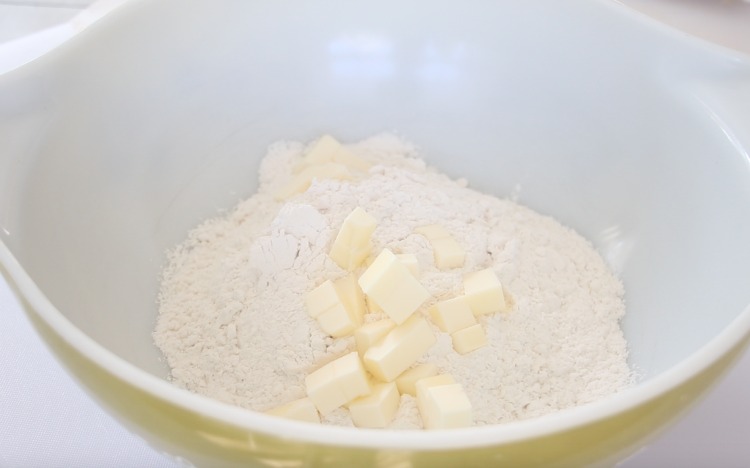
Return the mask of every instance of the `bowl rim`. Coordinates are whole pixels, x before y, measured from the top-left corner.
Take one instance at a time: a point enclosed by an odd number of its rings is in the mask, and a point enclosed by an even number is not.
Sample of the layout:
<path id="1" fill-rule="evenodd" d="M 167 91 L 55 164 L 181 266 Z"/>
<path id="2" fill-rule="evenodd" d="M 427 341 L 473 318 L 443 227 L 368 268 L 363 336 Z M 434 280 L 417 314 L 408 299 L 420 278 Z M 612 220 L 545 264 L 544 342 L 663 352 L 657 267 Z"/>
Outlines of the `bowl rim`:
<path id="1" fill-rule="evenodd" d="M 539 417 L 500 424 L 443 430 L 392 430 L 352 428 L 307 423 L 289 420 L 242 408 L 182 389 L 132 364 L 98 343 L 78 328 L 57 309 L 30 277 L 4 242 L 0 238 L 0 264 L 33 310 L 25 313 L 34 313 L 74 350 L 106 372 L 145 393 L 187 412 L 246 431 L 275 437 L 328 446 L 375 449 L 437 450 L 465 449 L 507 444 L 559 433 L 611 418 L 640 406 L 681 385 L 710 367 L 750 335 L 750 304 L 722 330 L 697 350 L 676 364 L 643 382 L 596 401 Z M 617 14 L 630 15 L 633 20 L 681 41 L 714 55 L 722 55 L 750 64 L 750 56 L 681 32 L 616 2 L 597 0 L 598 4 L 605 5 Z M 129 9 L 129 4 L 110 14 L 116 16 Z M 142 6 L 146 1 L 130 3 Z M 20 73 L 27 65 L 12 73 Z"/>

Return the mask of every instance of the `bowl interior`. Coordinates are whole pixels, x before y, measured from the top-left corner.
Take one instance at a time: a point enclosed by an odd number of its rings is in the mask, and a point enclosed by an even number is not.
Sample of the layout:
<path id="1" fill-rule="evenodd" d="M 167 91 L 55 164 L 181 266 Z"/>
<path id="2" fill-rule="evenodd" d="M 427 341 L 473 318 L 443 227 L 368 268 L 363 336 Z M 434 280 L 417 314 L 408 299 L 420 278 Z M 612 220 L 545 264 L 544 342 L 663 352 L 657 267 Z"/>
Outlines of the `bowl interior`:
<path id="1" fill-rule="evenodd" d="M 269 143 L 281 139 L 308 140 L 328 131 L 347 142 L 392 129 L 422 147 L 428 161 L 454 177 L 467 177 L 473 187 L 504 197 L 516 192 L 519 202 L 555 217 L 591 239 L 626 283 L 628 312 L 624 324 L 632 364 L 646 380 L 688 357 L 737 318 L 750 301 L 750 173 L 746 151 L 697 93 L 746 65 L 637 21 L 610 4 L 580 1 L 540 6 L 509 2 L 485 3 L 471 10 L 454 1 L 404 2 L 385 0 L 369 6 L 322 2 L 210 2 L 140 2 L 114 15 L 46 58 L 0 78 L 0 141 L 7 150 L 0 165 L 0 237 L 43 292 L 71 322 L 109 350 L 155 376 L 168 374 L 152 341 L 159 276 L 166 249 L 181 241 L 190 227 L 254 192 L 258 163 Z"/>

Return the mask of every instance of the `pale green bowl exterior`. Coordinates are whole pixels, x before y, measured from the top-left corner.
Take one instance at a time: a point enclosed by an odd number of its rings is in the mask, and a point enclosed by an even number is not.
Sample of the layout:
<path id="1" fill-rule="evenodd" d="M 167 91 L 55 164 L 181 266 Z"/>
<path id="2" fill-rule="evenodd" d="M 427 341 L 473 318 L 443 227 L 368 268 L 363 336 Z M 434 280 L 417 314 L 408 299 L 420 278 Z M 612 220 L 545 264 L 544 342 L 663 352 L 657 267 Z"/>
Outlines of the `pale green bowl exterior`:
<path id="1" fill-rule="evenodd" d="M 338 446 L 334 440 L 328 445 L 298 442 L 250 431 L 190 411 L 143 391 L 120 379 L 88 359 L 67 343 L 27 305 L 27 313 L 37 330 L 55 354 L 91 395 L 128 427 L 149 442 L 157 449 L 185 459 L 200 467 L 297 466 L 417 467 L 561 467 L 608 466 L 632 453 L 654 437 L 698 401 L 741 355 L 750 341 L 750 334 L 712 365 L 684 383 L 661 395 L 636 407 L 605 419 L 551 435 L 529 439 L 519 442 L 460 450 L 405 452 Z"/>

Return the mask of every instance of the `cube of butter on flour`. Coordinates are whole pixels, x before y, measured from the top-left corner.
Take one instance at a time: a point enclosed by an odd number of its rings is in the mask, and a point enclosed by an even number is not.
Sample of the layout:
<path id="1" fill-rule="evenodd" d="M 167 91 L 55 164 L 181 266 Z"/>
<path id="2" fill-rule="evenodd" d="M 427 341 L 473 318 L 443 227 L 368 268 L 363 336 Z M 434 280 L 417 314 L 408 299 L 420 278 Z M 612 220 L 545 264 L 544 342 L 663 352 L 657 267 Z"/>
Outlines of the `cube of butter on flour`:
<path id="1" fill-rule="evenodd" d="M 433 255 L 435 264 L 439 269 L 443 270 L 461 267 L 465 262 L 466 252 L 454 238 L 449 237 L 431 241 L 433 249 Z"/>
<path id="2" fill-rule="evenodd" d="M 384 249 L 361 276 L 358 281 L 365 294 L 376 302 L 388 316 L 398 324 L 404 323 L 421 305 L 429 296 L 429 292 L 425 288 L 412 274 L 406 266 L 388 249 Z"/>
<path id="3" fill-rule="evenodd" d="M 310 150 L 305 155 L 300 165 L 297 166 L 296 170 L 300 170 L 313 165 L 331 162 L 342 164 L 354 169 L 365 172 L 368 171 L 371 166 L 368 162 L 352 153 L 333 137 L 326 134 L 316 141 Z"/>
<path id="4" fill-rule="evenodd" d="M 438 302 L 430 308 L 429 312 L 433 322 L 444 332 L 451 333 L 471 326 L 477 323 L 468 301 L 465 296 L 459 296 L 454 298 Z"/>
<path id="5" fill-rule="evenodd" d="M 444 429 L 466 427 L 472 425 L 472 406 L 461 385 L 456 383 L 427 383 L 435 377 L 421 380 L 417 382 L 417 404 L 425 429 Z"/>
<path id="6" fill-rule="evenodd" d="M 352 352 L 329 363 L 308 375 L 305 380 L 307 395 L 321 414 L 325 415 L 358 397 L 370 394 L 370 386 L 367 375 L 357 353 Z"/>
<path id="7" fill-rule="evenodd" d="M 343 337 L 352 333 L 361 322 L 359 317 L 355 316 L 342 302 L 337 304 L 323 312 L 316 318 L 321 329 L 327 334 L 335 338 Z"/>
<path id="8" fill-rule="evenodd" d="M 320 419 L 318 411 L 310 398 L 302 398 L 267 411 L 267 414 L 274 415 L 289 419 L 316 423 L 320 423 Z"/>
<path id="9" fill-rule="evenodd" d="M 354 319 L 356 325 L 358 326 L 362 324 L 366 309 L 365 297 L 359 285 L 355 276 L 350 274 L 335 281 L 334 286 L 338 294 L 339 299 L 349 312 Z"/>
<path id="10" fill-rule="evenodd" d="M 358 352 L 362 357 L 368 349 L 385 336 L 393 329 L 396 327 L 396 323 L 389 319 L 383 319 L 363 325 L 354 331 L 354 336 Z"/>
<path id="11" fill-rule="evenodd" d="M 332 281 L 327 280 L 315 288 L 306 295 L 306 305 L 308 313 L 311 317 L 316 318 L 322 313 L 339 303 L 340 301 L 337 290 Z"/>
<path id="12" fill-rule="evenodd" d="M 415 383 L 415 391 L 417 395 L 422 391 L 429 387 L 440 385 L 455 384 L 456 382 L 454 378 L 451 374 L 439 374 L 437 375 L 431 376 L 417 380 Z"/>
<path id="13" fill-rule="evenodd" d="M 420 276 L 420 272 L 418 260 L 415 254 L 397 254 L 396 256 L 401 263 L 404 264 L 414 277 L 418 279 Z"/>
<path id="14" fill-rule="evenodd" d="M 342 337 L 349 334 L 362 324 L 365 308 L 363 295 L 356 281 L 352 275 L 333 282 L 328 280 L 309 292 L 306 297 L 306 305 L 309 315 L 316 319 L 324 332 L 334 337 Z"/>
<path id="15" fill-rule="evenodd" d="M 296 194 L 301 193 L 307 190 L 315 179 L 328 179 L 351 180 L 352 176 L 348 168 L 341 164 L 328 162 L 324 164 L 311 166 L 304 169 L 293 176 L 291 180 L 275 192 L 276 199 L 281 200 L 285 200 Z"/>
<path id="16" fill-rule="evenodd" d="M 451 334 L 452 341 L 454 349 L 460 354 L 466 354 L 479 348 L 487 344 L 487 337 L 480 323 L 472 326 L 459 330 Z"/>
<path id="17" fill-rule="evenodd" d="M 396 327 L 380 340 L 366 351 L 363 358 L 364 366 L 373 376 L 382 381 L 388 382 L 392 381 L 415 363 L 436 342 L 436 338 L 430 326 L 421 316 L 415 315 L 402 324 Z"/>
<path id="18" fill-rule="evenodd" d="M 400 396 L 395 383 L 381 383 L 373 386 L 372 391 L 369 395 L 358 398 L 351 402 L 348 406 L 352 420 L 355 426 L 369 428 L 384 428 L 393 420 L 400 405 Z"/>
<path id="19" fill-rule="evenodd" d="M 370 297 L 366 295 L 365 296 L 365 301 L 367 309 L 370 313 L 381 314 L 379 313 L 384 313 L 381 307 Z"/>
<path id="20" fill-rule="evenodd" d="M 377 220 L 360 207 L 357 207 L 346 217 L 338 234 L 334 241 L 330 251 L 329 255 L 342 269 L 352 270 L 358 267 L 365 260 L 372 250 L 371 237 L 377 225 Z"/>
<path id="21" fill-rule="evenodd" d="M 436 365 L 432 363 L 425 363 L 416 366 L 405 371 L 396 378 L 396 384 L 398 389 L 401 394 L 408 394 L 412 396 L 416 396 L 416 384 L 419 380 L 437 375 L 438 370 Z"/>
<path id="22" fill-rule="evenodd" d="M 464 289 L 465 295 L 475 315 L 489 314 L 502 311 L 506 311 L 507 307 L 502 286 L 495 272 L 490 268 L 468 274 L 464 279 Z"/>
<path id="23" fill-rule="evenodd" d="M 416 228 L 415 232 L 422 235 L 427 238 L 432 247 L 435 264 L 439 269 L 448 269 L 457 268 L 463 266 L 465 261 L 466 252 L 442 225 L 433 224 Z"/>

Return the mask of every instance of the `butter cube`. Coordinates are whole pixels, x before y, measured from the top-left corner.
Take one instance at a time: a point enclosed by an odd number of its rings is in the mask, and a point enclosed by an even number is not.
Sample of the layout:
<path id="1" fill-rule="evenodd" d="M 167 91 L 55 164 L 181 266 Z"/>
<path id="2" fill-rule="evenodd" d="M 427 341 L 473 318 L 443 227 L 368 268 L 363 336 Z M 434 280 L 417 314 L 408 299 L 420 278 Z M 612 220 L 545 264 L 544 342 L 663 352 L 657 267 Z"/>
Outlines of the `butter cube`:
<path id="1" fill-rule="evenodd" d="M 320 423 L 320 419 L 318 411 L 312 401 L 308 398 L 302 398 L 267 411 L 267 414 L 278 416 L 289 419 L 316 423 Z"/>
<path id="2" fill-rule="evenodd" d="M 307 395 L 321 414 L 325 415 L 358 397 L 370 394 L 370 387 L 367 375 L 356 352 L 352 352 L 329 363 L 308 375 L 305 380 Z"/>
<path id="3" fill-rule="evenodd" d="M 381 307 L 370 297 L 365 295 L 365 301 L 367 309 L 370 313 L 384 313 Z"/>
<path id="4" fill-rule="evenodd" d="M 362 357 L 368 349 L 385 336 L 393 329 L 396 327 L 396 323 L 389 319 L 384 319 L 363 325 L 354 332 L 354 336 L 358 352 Z"/>
<path id="5" fill-rule="evenodd" d="M 475 315 L 489 314 L 502 311 L 506 311 L 507 307 L 502 286 L 496 274 L 490 267 L 467 275 L 464 279 L 464 289 L 465 295 Z"/>
<path id="6" fill-rule="evenodd" d="M 408 394 L 416 397 L 416 384 L 419 380 L 437 375 L 438 370 L 436 365 L 432 363 L 425 363 L 406 370 L 400 376 L 396 378 L 396 383 L 398 390 L 401 394 Z"/>
<path id="7" fill-rule="evenodd" d="M 398 324 L 404 323 L 419 307 L 429 297 L 429 293 L 412 274 L 406 266 L 388 249 L 384 249 L 361 276 L 358 281 L 364 293 L 375 301 L 389 317 Z"/>
<path id="8" fill-rule="evenodd" d="M 463 266 L 465 261 L 466 252 L 453 237 L 448 237 L 431 241 L 435 263 L 438 268 L 442 270 L 456 268 Z"/>
<path id="9" fill-rule="evenodd" d="M 374 376 L 382 381 L 388 382 L 392 381 L 410 367 L 437 341 L 430 326 L 422 317 L 415 315 L 402 324 L 393 329 L 383 338 L 366 351 L 363 358 L 365 368 Z"/>
<path id="10" fill-rule="evenodd" d="M 306 305 L 309 315 L 317 319 L 320 326 L 329 335 L 338 338 L 349 334 L 362 324 L 365 308 L 364 297 L 354 277 L 350 275 L 334 282 L 326 281 L 308 293 L 306 297 Z"/>
<path id="11" fill-rule="evenodd" d="M 456 351 L 461 354 L 466 354 L 487 344 L 487 337 L 480 323 L 472 326 L 462 329 L 451 334 L 453 346 Z"/>
<path id="12" fill-rule="evenodd" d="M 329 335 L 335 338 L 343 337 L 353 332 L 362 319 L 354 315 L 351 310 L 346 307 L 341 302 L 321 313 L 316 319 L 322 330 Z"/>
<path id="13" fill-rule="evenodd" d="M 398 260 L 408 268 L 415 278 L 419 278 L 421 274 L 419 267 L 419 263 L 416 255 L 412 254 L 395 254 Z M 365 262 L 368 267 L 375 261 L 375 257 L 368 257 Z"/>
<path id="14" fill-rule="evenodd" d="M 347 167 L 341 164 L 333 163 L 326 163 L 321 165 L 309 166 L 293 176 L 293 179 L 276 191 L 275 196 L 277 200 L 285 200 L 296 194 L 301 193 L 307 190 L 315 179 L 330 179 L 349 180 L 353 178 Z"/>
<path id="15" fill-rule="evenodd" d="M 415 391 L 418 396 L 420 392 L 422 392 L 429 387 L 441 385 L 455 384 L 456 382 L 452 375 L 448 374 L 441 374 L 419 379 L 415 383 Z"/>
<path id="16" fill-rule="evenodd" d="M 445 429 L 472 426 L 472 409 L 471 404 L 460 384 L 450 384 L 423 386 L 417 385 L 417 404 L 425 429 Z"/>
<path id="17" fill-rule="evenodd" d="M 439 225 L 435 224 L 416 228 L 415 231 L 428 239 L 433 249 L 433 253 L 435 264 L 439 269 L 449 269 L 463 266 L 465 259 L 465 251 L 446 229 Z"/>
<path id="18" fill-rule="evenodd" d="M 358 157 L 341 145 L 336 139 L 331 136 L 326 134 L 321 137 L 304 157 L 302 162 L 296 169 L 298 170 L 313 165 L 331 162 L 342 164 L 347 166 L 364 172 L 368 171 L 371 165 L 366 161 Z"/>
<path id="19" fill-rule="evenodd" d="M 440 301 L 430 308 L 430 315 L 434 323 L 444 332 L 451 333 L 471 326 L 477 323 L 468 301 L 465 296 L 459 296 L 448 300 Z"/>
<path id="20" fill-rule="evenodd" d="M 381 383 L 373 386 L 372 393 L 366 396 L 358 398 L 351 402 L 348 406 L 352 420 L 357 427 L 376 428 L 384 428 L 393 420 L 400 405 L 400 396 L 395 383 Z"/>
<path id="21" fill-rule="evenodd" d="M 415 278 L 419 278 L 421 273 L 419 268 L 419 264 L 416 255 L 412 254 L 397 254 L 396 256 L 401 263 L 405 265 Z"/>
<path id="22" fill-rule="evenodd" d="M 339 299 L 344 306 L 350 311 L 350 315 L 354 320 L 356 326 L 360 326 L 363 322 L 364 315 L 366 311 L 365 297 L 361 289 L 358 284 L 357 279 L 354 275 L 348 275 L 335 281 L 334 286 L 338 294 Z"/>
<path id="23" fill-rule="evenodd" d="M 329 256 L 341 267 L 348 270 L 352 270 L 358 267 L 368 256 L 372 250 L 371 237 L 377 225 L 376 219 L 370 215 L 361 207 L 357 207 L 346 217 L 338 234 L 332 245 Z"/>
<path id="24" fill-rule="evenodd" d="M 306 295 L 306 307 L 308 312 L 311 317 L 316 318 L 325 311 L 337 305 L 340 301 L 337 290 L 332 281 L 327 280 L 315 288 Z"/>

